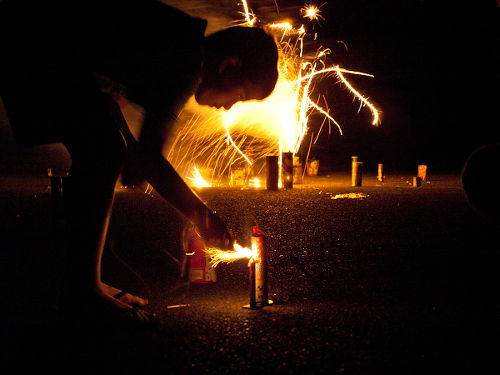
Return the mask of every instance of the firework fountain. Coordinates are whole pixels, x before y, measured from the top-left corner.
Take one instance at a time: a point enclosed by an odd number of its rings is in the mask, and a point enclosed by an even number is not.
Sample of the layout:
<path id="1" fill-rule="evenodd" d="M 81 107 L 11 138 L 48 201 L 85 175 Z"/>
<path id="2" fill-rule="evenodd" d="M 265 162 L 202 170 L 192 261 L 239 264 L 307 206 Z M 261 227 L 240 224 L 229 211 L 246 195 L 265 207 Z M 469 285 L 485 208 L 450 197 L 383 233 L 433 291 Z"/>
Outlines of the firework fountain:
<path id="1" fill-rule="evenodd" d="M 344 69 L 337 65 L 328 65 L 329 48 L 319 49 L 311 58 L 304 55 L 304 42 L 308 35 L 305 26 L 296 27 L 289 22 L 277 22 L 261 25 L 274 35 L 280 48 L 279 67 L 279 78 L 273 93 L 263 101 L 238 102 L 229 111 L 210 109 L 198 106 L 192 97 L 186 106 L 186 112 L 195 112 L 186 120 L 181 123 L 175 137 L 168 150 L 166 157 L 190 186 L 199 187 L 222 185 L 235 170 L 242 169 L 247 170 L 246 183 L 253 180 L 249 177 L 259 175 L 265 165 L 265 159 L 267 155 L 297 154 L 308 129 L 309 116 L 314 111 L 319 112 L 325 118 L 318 133 L 326 122 L 331 130 L 333 124 L 342 135 L 341 126 L 335 119 L 325 100 L 322 106 L 318 100 L 313 100 L 312 95 L 316 81 L 333 80 L 340 83 L 360 102 L 360 106 L 368 108 L 372 114 L 372 125 L 379 125 L 379 110 L 347 80 L 346 76 L 354 74 L 373 78 L 371 74 Z M 318 22 L 324 19 L 319 8 L 308 3 L 299 11 L 306 22 Z M 250 27 L 258 25 L 259 21 L 246 1 L 242 1 L 244 18 L 240 23 Z"/>
<path id="2" fill-rule="evenodd" d="M 202 108 L 181 125 L 176 137 L 170 147 L 167 158 L 192 186 L 197 187 L 220 185 L 235 168 L 245 168 L 255 174 L 259 174 L 259 161 L 261 170 L 273 158 L 280 158 L 278 166 L 282 166 L 281 155 L 287 155 L 288 159 L 297 153 L 308 129 L 309 116 L 314 111 L 319 112 L 325 118 L 315 138 L 327 122 L 331 132 L 332 124 L 342 135 L 342 128 L 333 115 L 325 99 L 323 105 L 311 98 L 317 80 L 332 80 L 336 83 L 340 82 L 360 104 L 360 108 L 365 107 L 372 113 L 371 125 L 376 126 L 380 123 L 379 110 L 346 79 L 347 75 L 360 75 L 373 78 L 371 74 L 349 70 L 336 65 L 328 65 L 329 49 L 318 49 L 312 58 L 304 55 L 304 41 L 307 35 L 305 26 L 296 27 L 287 21 L 262 25 L 275 35 L 280 48 L 279 67 L 279 78 L 273 93 L 263 101 L 238 102 L 228 111 Z M 242 247 L 235 242 L 233 251 L 224 251 L 214 248 L 205 248 L 204 252 L 210 257 L 212 267 L 242 259 L 249 259 L 250 284 L 251 288 L 250 308 L 269 305 L 273 302 L 267 300 L 267 280 L 266 251 L 260 236 L 254 231 L 251 248 Z M 312 22 L 323 20 L 319 7 L 309 4 L 300 9 L 302 17 Z M 258 20 L 251 10 L 247 2 L 243 0 L 244 18 L 243 24 L 252 27 L 258 24 Z M 256 299 L 258 294 L 257 269 L 259 269 L 259 280 L 265 280 L 264 286 L 265 294 L 261 302 Z M 194 101 L 191 97 L 188 107 L 196 106 Z M 278 181 L 281 188 L 282 178 Z"/>

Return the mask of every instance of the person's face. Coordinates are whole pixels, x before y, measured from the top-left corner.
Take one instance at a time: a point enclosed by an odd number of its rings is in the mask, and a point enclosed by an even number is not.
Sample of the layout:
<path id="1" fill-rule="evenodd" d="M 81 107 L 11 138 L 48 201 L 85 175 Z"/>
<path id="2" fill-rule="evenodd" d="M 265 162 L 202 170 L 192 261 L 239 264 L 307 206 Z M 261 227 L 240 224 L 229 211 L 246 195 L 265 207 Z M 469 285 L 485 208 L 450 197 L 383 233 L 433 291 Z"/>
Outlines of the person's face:
<path id="1" fill-rule="evenodd" d="M 233 105 L 239 101 L 258 100 L 265 98 L 261 90 L 256 86 L 248 82 L 237 82 L 227 85 L 221 85 L 214 82 L 210 84 L 202 83 L 195 94 L 195 98 L 198 103 L 202 105 L 206 105 L 214 107 L 218 109 L 222 107 L 228 111 Z"/>

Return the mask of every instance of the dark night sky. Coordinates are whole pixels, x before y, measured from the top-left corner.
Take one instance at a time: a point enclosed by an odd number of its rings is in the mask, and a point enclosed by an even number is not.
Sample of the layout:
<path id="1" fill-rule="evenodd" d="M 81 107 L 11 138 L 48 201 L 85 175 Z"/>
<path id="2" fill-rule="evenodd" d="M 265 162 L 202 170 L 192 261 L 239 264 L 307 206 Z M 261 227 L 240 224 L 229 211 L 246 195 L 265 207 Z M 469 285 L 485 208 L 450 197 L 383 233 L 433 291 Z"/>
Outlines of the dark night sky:
<path id="1" fill-rule="evenodd" d="M 331 62 L 352 69 L 372 73 L 376 78 L 352 78 L 352 83 L 375 102 L 383 111 L 382 124 L 377 128 L 371 127 L 368 111 L 364 108 L 358 113 L 359 102 L 354 102 L 335 81 L 329 80 L 316 88 L 323 93 L 345 133 L 341 136 L 333 129 L 332 136 L 324 129 L 317 144 L 312 147 L 311 154 L 321 159 L 325 169 L 335 170 L 346 164 L 350 155 L 358 155 L 369 166 L 381 162 L 397 171 L 410 170 L 420 163 L 428 163 L 431 170 L 459 171 L 469 153 L 477 146 L 498 141 L 498 73 L 494 71 L 500 66 L 498 59 L 499 43 L 498 24 L 499 7 L 495 0 L 486 0 L 469 2 L 420 0 L 339 0 L 326 2 L 321 9 L 325 19 L 314 25 L 300 18 L 299 11 L 306 1 L 292 1 L 276 0 L 279 10 L 278 16 L 274 0 L 256 0 L 248 2 L 261 21 L 271 21 L 292 18 L 297 26 L 304 23 L 308 30 L 318 32 L 318 40 L 312 45 L 305 45 L 315 50 L 320 46 L 332 48 Z M 239 19 L 240 6 L 236 0 L 166 0 L 165 2 L 209 21 L 209 32 L 230 25 L 231 20 Z M 0 160 L 4 170 L 15 149 L 4 121 L 0 121 Z M 323 118 L 313 115 L 310 124 L 311 130 L 316 132 Z M 302 153 L 307 152 L 308 140 L 303 143 Z M 348 50 L 341 44 L 336 41 L 344 41 Z"/>

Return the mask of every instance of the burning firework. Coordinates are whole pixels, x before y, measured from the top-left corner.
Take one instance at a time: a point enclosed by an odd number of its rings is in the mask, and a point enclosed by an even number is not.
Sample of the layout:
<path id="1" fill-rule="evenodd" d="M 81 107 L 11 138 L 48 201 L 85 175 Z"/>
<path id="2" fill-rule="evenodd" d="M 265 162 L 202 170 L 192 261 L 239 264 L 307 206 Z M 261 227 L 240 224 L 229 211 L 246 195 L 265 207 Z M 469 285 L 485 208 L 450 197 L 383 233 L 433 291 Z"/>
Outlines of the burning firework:
<path id="1" fill-rule="evenodd" d="M 305 57 L 303 53 L 306 32 L 304 24 L 297 28 L 288 22 L 277 22 L 263 26 L 275 34 L 280 46 L 279 77 L 273 93 L 263 101 L 238 102 L 227 112 L 220 110 L 199 108 L 192 97 L 185 108 L 194 108 L 194 114 L 188 120 L 183 122 L 166 156 L 169 161 L 188 182 L 192 186 L 202 186 L 195 166 L 213 171 L 210 181 L 204 181 L 204 185 L 220 185 L 233 169 L 251 167 L 253 175 L 258 175 L 264 168 L 266 155 L 280 155 L 284 152 L 297 153 L 308 130 L 309 115 L 315 110 L 325 117 L 315 139 L 315 143 L 326 121 L 330 129 L 332 123 L 342 132 L 340 124 L 336 121 L 327 105 L 323 106 L 311 97 L 318 79 L 334 78 L 339 82 L 359 101 L 361 106 L 366 106 L 372 113 L 372 126 L 380 123 L 379 110 L 346 79 L 345 75 L 352 74 L 374 77 L 370 74 L 344 69 L 337 65 L 327 65 L 327 58 L 331 51 L 327 49 L 320 50 L 312 57 Z M 309 3 L 301 9 L 302 16 L 312 22 L 322 18 L 319 8 Z M 257 24 L 257 18 L 248 5 L 247 1 L 243 1 L 244 24 L 251 27 Z"/>
<path id="2" fill-rule="evenodd" d="M 228 263 L 245 258 L 249 258 L 249 264 L 258 257 L 257 249 L 254 247 L 251 248 L 243 247 L 236 243 L 234 243 L 234 251 L 223 251 L 219 249 L 215 248 L 206 248 L 205 252 L 210 256 L 211 260 L 210 262 L 212 267 L 216 267 L 221 263 Z"/>
<path id="3" fill-rule="evenodd" d="M 209 255 L 211 259 L 210 263 L 213 268 L 223 262 L 227 263 L 246 258 L 249 259 L 248 265 L 249 269 L 250 291 L 250 304 L 243 306 L 246 308 L 254 309 L 272 305 L 273 301 L 268 299 L 267 255 L 264 242 L 264 236 L 257 226 L 253 226 L 251 241 L 251 248 L 246 248 L 234 243 L 234 251 L 224 251 L 214 248 L 205 249 L 205 253 Z"/>

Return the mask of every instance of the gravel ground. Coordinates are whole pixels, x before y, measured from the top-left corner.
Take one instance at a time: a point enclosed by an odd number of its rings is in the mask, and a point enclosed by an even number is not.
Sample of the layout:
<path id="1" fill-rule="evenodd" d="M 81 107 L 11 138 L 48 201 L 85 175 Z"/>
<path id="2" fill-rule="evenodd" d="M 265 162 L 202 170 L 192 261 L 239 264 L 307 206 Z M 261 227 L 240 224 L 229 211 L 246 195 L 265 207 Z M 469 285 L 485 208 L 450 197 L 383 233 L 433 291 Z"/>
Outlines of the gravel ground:
<path id="1" fill-rule="evenodd" d="M 2 240 L 4 308 L 8 316 L 4 331 L 8 346 L 3 363 L 11 370 L 35 363 L 41 368 L 47 366 L 54 372 L 71 369 L 99 373 L 140 371 L 159 369 L 173 374 L 330 373 L 365 374 L 395 372 L 403 374 L 451 373 L 462 369 L 480 374 L 498 353 L 498 252 L 497 227 L 478 218 L 468 207 L 457 175 L 433 176 L 419 188 L 411 187 L 411 176 L 390 176 L 383 184 L 366 175 L 363 187 L 353 188 L 347 175 L 337 174 L 307 179 L 292 190 L 275 192 L 229 188 L 207 188 L 198 193 L 231 227 L 239 244 L 249 245 L 251 226 L 256 223 L 267 236 L 269 256 L 269 291 L 273 306 L 254 311 L 241 308 L 249 302 L 248 271 L 245 259 L 217 267 L 217 283 L 193 285 L 178 276 L 182 251 L 181 234 L 187 222 L 154 192 L 150 195 L 130 190 L 118 190 L 108 243 L 103 262 L 103 280 L 148 298 L 161 323 L 156 330 L 132 330 L 127 327 L 73 333 L 60 320 L 58 303 L 62 281 L 63 255 L 58 237 L 51 226 L 48 181 L 37 178 L 2 177 L 0 189 Z M 363 193 L 365 198 L 333 199 L 336 194 Z"/>

